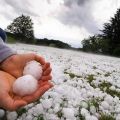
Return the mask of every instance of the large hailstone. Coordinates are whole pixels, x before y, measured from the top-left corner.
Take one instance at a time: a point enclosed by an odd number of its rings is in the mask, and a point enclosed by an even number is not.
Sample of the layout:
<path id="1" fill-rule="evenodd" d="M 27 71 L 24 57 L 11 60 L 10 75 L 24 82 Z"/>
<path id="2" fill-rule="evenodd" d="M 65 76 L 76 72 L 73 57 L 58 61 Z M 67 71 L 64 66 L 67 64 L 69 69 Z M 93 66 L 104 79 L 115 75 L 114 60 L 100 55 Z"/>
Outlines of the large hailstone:
<path id="1" fill-rule="evenodd" d="M 31 75 L 38 80 L 41 78 L 42 74 L 43 70 L 42 72 L 42 67 L 40 63 L 34 60 L 29 62 L 28 62 L 24 68 L 23 72 L 23 76 L 24 75 L 30 74 Z"/>
<path id="2" fill-rule="evenodd" d="M 75 116 L 74 115 L 74 110 L 71 108 L 63 108 L 63 113 L 64 117 L 68 119 L 73 120 Z"/>
<path id="3" fill-rule="evenodd" d="M 29 75 L 25 75 L 21 77 L 20 77 L 17 79 L 16 80 L 13 85 L 13 92 L 17 94 L 18 95 L 22 96 L 29 95 L 36 91 L 38 86 L 38 82 L 33 76 Z"/>

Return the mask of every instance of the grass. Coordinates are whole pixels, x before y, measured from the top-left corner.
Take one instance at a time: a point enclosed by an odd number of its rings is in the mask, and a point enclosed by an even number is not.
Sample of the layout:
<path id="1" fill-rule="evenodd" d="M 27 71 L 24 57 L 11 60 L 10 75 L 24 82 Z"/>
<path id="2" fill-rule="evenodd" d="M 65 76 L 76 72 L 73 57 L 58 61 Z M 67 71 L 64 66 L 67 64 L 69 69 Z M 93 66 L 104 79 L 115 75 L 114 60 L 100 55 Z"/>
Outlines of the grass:
<path id="1" fill-rule="evenodd" d="M 14 37 L 8 36 L 7 38 L 7 42 L 10 43 L 15 43 L 16 41 Z"/>
<path id="2" fill-rule="evenodd" d="M 93 66 L 93 69 L 97 69 L 97 67 L 95 66 Z"/>
<path id="3" fill-rule="evenodd" d="M 113 85 L 110 83 L 105 81 L 101 83 L 97 86 L 101 89 L 99 90 L 101 90 L 107 93 L 108 94 L 109 94 L 114 97 L 116 96 L 120 98 L 120 92 L 119 92 L 115 90 L 111 90 L 110 87 Z M 95 106 L 96 110 L 96 112 L 100 113 L 98 112 L 100 112 L 99 109 L 99 103 L 103 100 L 101 100 L 98 98 L 94 98 L 88 101 L 88 111 L 90 111 L 90 107 L 91 105 Z M 93 88 L 94 88 L 98 87 L 94 85 L 93 82 L 95 80 L 95 76 L 92 74 L 90 74 L 85 77 L 90 84 Z M 100 114 L 99 120 L 115 120 L 115 118 L 111 115 L 106 114 L 102 113 L 103 114 Z M 65 71 L 64 70 L 64 74 L 69 74 L 70 78 L 75 78 L 73 77 L 81 78 L 83 77 L 76 75 L 76 74 Z M 79 119 L 81 120 L 85 120 L 85 117 L 81 115 L 80 110 L 81 112 L 81 106 L 79 109 Z M 110 72 L 106 72 L 108 73 L 104 74 L 105 77 L 109 77 L 111 74 Z M 57 114 L 59 115 L 59 117 L 63 116 L 61 115 L 63 114 L 59 111 Z M 93 66 L 93 69 L 97 69 L 96 66 Z"/>
<path id="4" fill-rule="evenodd" d="M 90 84 L 91 84 L 93 80 L 95 80 L 94 76 L 95 75 L 91 74 L 86 77 L 86 78 Z"/>
<path id="5" fill-rule="evenodd" d="M 79 119 L 81 120 L 85 120 L 85 117 L 80 114 L 79 115 Z"/>
<path id="6" fill-rule="evenodd" d="M 64 74 L 68 74 L 70 77 L 72 79 L 76 77 L 78 78 L 82 78 L 82 77 L 73 73 L 69 73 L 71 72 L 64 71 Z"/>
<path id="7" fill-rule="evenodd" d="M 113 116 L 105 114 L 101 114 L 101 117 L 100 115 L 99 120 L 115 120 L 115 118 Z"/>
<path id="8" fill-rule="evenodd" d="M 93 74 L 89 74 L 89 76 L 88 74 L 86 78 L 90 85 L 94 88 L 96 88 L 96 86 L 92 83 L 95 79 Z"/>
<path id="9" fill-rule="evenodd" d="M 42 114 L 41 113 L 38 117 L 37 115 L 37 120 L 44 120 L 44 118 Z"/>
<path id="10" fill-rule="evenodd" d="M 85 120 L 85 116 L 82 116 L 81 113 L 81 107 L 79 107 L 79 120 Z"/>
<path id="11" fill-rule="evenodd" d="M 97 114 L 98 113 L 100 113 L 100 116 L 98 119 L 99 120 L 115 120 L 115 118 L 111 115 L 106 114 L 102 113 L 101 114 L 99 110 L 99 104 L 102 100 L 98 98 L 94 98 L 92 99 L 87 102 L 88 104 L 88 111 L 90 111 L 90 106 L 93 106 L 91 105 L 95 106 Z M 81 120 L 85 120 L 85 117 L 81 115 L 80 110 L 81 112 L 81 107 L 79 107 L 79 119 Z M 91 114 L 92 116 L 92 113 Z M 114 114 L 113 113 L 113 115 L 114 115 Z"/>
<path id="12" fill-rule="evenodd" d="M 16 111 L 18 115 L 18 117 L 27 112 L 28 111 L 24 108 L 20 108 L 22 109 L 19 109 Z"/>
<path id="13" fill-rule="evenodd" d="M 103 76 L 107 77 L 111 75 L 111 74 L 112 73 L 108 72 Z"/>
<path id="14" fill-rule="evenodd" d="M 90 106 L 93 106 L 91 105 L 95 106 L 97 113 L 99 110 L 99 105 L 100 101 L 103 101 L 97 98 L 94 98 L 88 101 L 88 109 L 90 112 Z"/>
<path id="15" fill-rule="evenodd" d="M 90 107 L 93 106 L 96 108 L 96 112 L 99 112 L 99 102 L 101 101 L 103 101 L 98 98 L 93 98 L 91 99 L 87 101 L 86 100 L 86 104 L 89 106 L 86 108 L 84 109 L 87 109 L 90 113 Z M 81 108 L 83 108 L 81 105 L 79 108 L 79 115 L 78 115 L 80 120 L 85 120 L 85 116 L 81 115 Z M 84 102 L 84 101 L 83 100 L 83 102 Z M 91 112 L 91 114 L 92 114 L 92 113 Z"/>
<path id="16" fill-rule="evenodd" d="M 115 90 L 111 90 L 110 87 L 113 85 L 111 83 L 107 82 L 103 81 L 105 82 L 103 82 L 97 86 L 100 88 L 100 89 L 108 94 L 109 94 L 114 97 L 116 96 L 120 98 L 120 92 L 119 92 Z"/>
<path id="17" fill-rule="evenodd" d="M 101 83 L 97 86 L 103 91 L 104 91 L 105 88 L 108 89 L 112 86 L 112 84 L 108 82 L 105 81 Z"/>
<path id="18" fill-rule="evenodd" d="M 62 110 L 60 110 L 57 112 L 57 115 L 60 119 L 63 115 Z"/>
<path id="19" fill-rule="evenodd" d="M 60 107 L 64 107 L 64 103 L 62 103 L 64 102 L 60 103 Z"/>
<path id="20" fill-rule="evenodd" d="M 116 96 L 120 98 L 120 92 L 116 91 L 117 90 L 106 89 L 106 92 L 112 96 L 115 97 Z"/>

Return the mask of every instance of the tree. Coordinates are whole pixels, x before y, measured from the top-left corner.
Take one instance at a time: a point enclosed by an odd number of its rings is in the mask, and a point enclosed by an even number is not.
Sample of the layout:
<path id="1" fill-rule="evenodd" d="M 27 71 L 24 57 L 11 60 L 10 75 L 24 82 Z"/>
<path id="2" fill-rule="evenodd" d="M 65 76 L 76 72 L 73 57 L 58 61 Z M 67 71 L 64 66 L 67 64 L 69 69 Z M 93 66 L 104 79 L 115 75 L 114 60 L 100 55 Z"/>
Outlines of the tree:
<path id="1" fill-rule="evenodd" d="M 119 49 L 120 45 L 120 34 L 119 36 L 120 32 L 120 9 L 118 9 L 115 15 L 110 19 L 109 23 L 105 23 L 104 25 L 104 29 L 102 30 L 103 34 L 103 39 L 107 39 L 108 40 L 108 44 L 109 48 L 108 47 L 108 52 L 113 55 L 116 55 L 116 51 L 118 56 L 118 52 L 120 57 L 120 47 Z"/>
<path id="2" fill-rule="evenodd" d="M 91 49 L 89 48 L 91 48 L 90 44 L 90 40 L 88 39 L 84 39 L 83 41 L 82 39 L 83 50 L 86 51 L 90 51 Z"/>
<path id="3" fill-rule="evenodd" d="M 119 36 L 120 32 L 120 9 L 118 9 L 115 15 L 113 15 L 115 16 L 111 18 L 109 22 L 104 24 L 102 32 L 102 34 L 97 34 L 99 35 L 89 37 L 89 38 L 82 41 L 83 47 L 83 49 L 84 51 L 99 52 L 112 55 L 120 56 L 120 34 Z"/>
<path id="4" fill-rule="evenodd" d="M 13 22 L 7 27 L 8 31 L 12 32 L 11 33 L 15 34 L 15 35 L 19 41 L 23 42 L 30 43 L 34 41 L 34 35 L 33 28 L 33 24 L 31 19 L 30 16 L 26 16 L 22 15 L 13 20 Z"/>
<path id="5" fill-rule="evenodd" d="M 101 43 L 99 36 L 95 35 L 97 36 L 93 35 L 95 36 L 90 36 L 89 38 L 82 41 L 83 49 L 85 51 L 98 52 L 100 52 L 101 47 L 100 46 L 100 41 Z"/>

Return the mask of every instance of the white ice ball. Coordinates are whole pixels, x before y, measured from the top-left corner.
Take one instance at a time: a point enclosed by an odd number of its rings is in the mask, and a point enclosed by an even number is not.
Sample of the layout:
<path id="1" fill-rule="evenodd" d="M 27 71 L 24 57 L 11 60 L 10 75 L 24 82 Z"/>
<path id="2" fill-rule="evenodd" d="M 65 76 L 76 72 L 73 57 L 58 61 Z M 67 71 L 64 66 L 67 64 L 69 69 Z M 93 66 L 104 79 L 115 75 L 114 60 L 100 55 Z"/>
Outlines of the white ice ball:
<path id="1" fill-rule="evenodd" d="M 13 84 L 13 92 L 17 94 L 18 95 L 23 96 L 31 94 L 36 91 L 36 90 L 38 86 L 38 82 L 33 76 L 29 75 L 25 75 L 21 77 L 20 77 L 17 79 L 16 80 Z"/>
<path id="2" fill-rule="evenodd" d="M 63 114 L 66 119 L 68 119 L 73 120 L 74 118 L 74 112 L 73 108 L 63 108 Z"/>
<path id="3" fill-rule="evenodd" d="M 9 112 L 7 115 L 7 120 L 16 120 L 17 118 L 17 113 L 15 112 Z"/>
<path id="4" fill-rule="evenodd" d="M 98 118 L 97 117 L 92 115 L 93 116 L 89 115 L 84 117 L 87 119 L 85 120 L 98 120 Z"/>
<path id="5" fill-rule="evenodd" d="M 92 114 L 96 113 L 96 109 L 95 106 L 91 105 L 90 107 L 90 111 Z"/>
<path id="6" fill-rule="evenodd" d="M 103 101 L 101 104 L 102 107 L 106 110 L 108 110 L 110 106 L 107 101 Z"/>
<path id="7" fill-rule="evenodd" d="M 34 60 L 29 62 L 28 62 L 24 68 L 23 73 L 23 75 L 25 75 L 29 74 L 36 78 L 38 80 L 41 78 L 43 70 L 42 71 L 42 67 L 40 63 Z"/>
<path id="8" fill-rule="evenodd" d="M 50 109 L 48 108 L 52 107 L 53 100 L 51 99 L 46 99 L 42 101 L 42 104 L 45 109 Z"/>
<path id="9" fill-rule="evenodd" d="M 5 111 L 2 109 L 0 109 L 0 119 L 5 115 Z"/>
<path id="10" fill-rule="evenodd" d="M 81 107 L 87 109 L 88 107 L 88 106 L 87 102 L 83 101 L 81 103 Z"/>
<path id="11" fill-rule="evenodd" d="M 107 95 L 104 100 L 108 102 L 108 104 L 112 105 L 113 103 L 113 97 L 111 95 Z"/>
<path id="12" fill-rule="evenodd" d="M 83 108 L 81 110 L 81 114 L 82 116 L 86 116 L 89 115 L 89 111 L 87 109 Z"/>

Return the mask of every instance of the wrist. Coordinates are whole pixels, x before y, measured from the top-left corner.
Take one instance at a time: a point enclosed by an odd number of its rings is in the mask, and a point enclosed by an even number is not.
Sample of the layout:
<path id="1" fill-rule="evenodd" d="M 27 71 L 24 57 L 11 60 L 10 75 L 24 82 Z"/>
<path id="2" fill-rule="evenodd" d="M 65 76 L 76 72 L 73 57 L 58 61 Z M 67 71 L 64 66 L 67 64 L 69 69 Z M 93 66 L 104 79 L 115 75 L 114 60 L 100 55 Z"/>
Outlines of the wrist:
<path id="1" fill-rule="evenodd" d="M 4 55 L 0 62 L 0 65 L 5 61 L 9 59 L 18 53 L 8 53 L 4 54 Z"/>
<path id="2" fill-rule="evenodd" d="M 2 70 L 2 68 L 6 62 L 8 62 L 12 60 L 13 60 L 13 59 L 16 54 L 12 54 L 8 56 L 0 62 L 0 70 Z"/>

